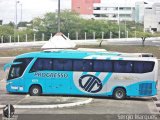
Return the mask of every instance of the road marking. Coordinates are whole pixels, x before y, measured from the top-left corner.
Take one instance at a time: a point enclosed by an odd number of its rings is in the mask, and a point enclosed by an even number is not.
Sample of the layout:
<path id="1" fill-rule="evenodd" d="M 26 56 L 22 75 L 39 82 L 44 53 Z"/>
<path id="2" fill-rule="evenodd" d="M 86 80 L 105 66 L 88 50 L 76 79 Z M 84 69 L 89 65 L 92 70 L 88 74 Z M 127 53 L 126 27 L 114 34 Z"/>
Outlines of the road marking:
<path id="1" fill-rule="evenodd" d="M 151 42 L 159 43 L 160 41 L 153 41 Z"/>
<path id="2" fill-rule="evenodd" d="M 16 105 L 20 103 L 26 98 L 30 96 L 31 95 L 26 94 L 28 95 L 24 95 L 26 96 L 23 98 L 14 105 Z"/>
<path id="3" fill-rule="evenodd" d="M 14 105 L 14 108 L 21 109 L 33 109 L 48 108 L 63 108 L 76 106 L 83 105 L 93 102 L 91 101 L 94 99 L 90 98 L 84 101 L 77 102 L 71 103 L 62 104 L 50 105 Z M 6 106 L 4 105 L 0 105 L 0 109 Z"/>
<path id="4" fill-rule="evenodd" d="M 17 105 L 20 103 L 26 98 L 30 96 L 30 95 L 27 94 L 24 98 L 17 102 L 14 106 L 14 108 L 23 109 L 32 109 L 37 108 L 35 109 L 44 108 L 61 108 L 70 107 L 82 105 L 87 104 L 91 102 L 92 102 L 93 99 L 91 98 L 88 99 L 83 101 L 76 102 L 63 104 L 49 105 Z M 0 105 L 0 109 L 2 109 L 7 105 Z"/>
<path id="5" fill-rule="evenodd" d="M 158 96 L 153 96 L 152 99 L 158 112 L 160 113 L 160 99 L 158 99 Z"/>
<path id="6" fill-rule="evenodd" d="M 39 108 L 37 109 L 42 108 L 59 108 L 70 107 L 82 105 L 87 104 L 91 102 L 92 102 L 93 99 L 91 97 L 90 99 L 83 101 L 71 103 L 64 104 L 52 105 L 14 105 L 15 108 L 21 108 L 19 109 L 27 108 L 31 109 L 32 108 L 37 108 L 35 109 Z"/>

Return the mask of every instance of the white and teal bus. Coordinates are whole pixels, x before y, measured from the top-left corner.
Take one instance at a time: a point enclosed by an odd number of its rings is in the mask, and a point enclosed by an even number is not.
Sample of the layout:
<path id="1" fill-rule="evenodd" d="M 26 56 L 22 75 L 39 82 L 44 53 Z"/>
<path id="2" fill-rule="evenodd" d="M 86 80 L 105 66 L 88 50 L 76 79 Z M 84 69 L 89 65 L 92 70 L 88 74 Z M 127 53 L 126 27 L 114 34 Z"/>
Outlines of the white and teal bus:
<path id="1" fill-rule="evenodd" d="M 5 65 L 4 68 L 10 67 L 7 79 L 7 83 L 6 88 L 8 92 L 15 93 L 15 92 L 22 93 L 28 93 L 31 95 L 35 96 L 43 94 L 51 94 L 74 95 L 97 96 L 112 96 L 116 99 L 123 99 L 128 96 L 138 97 L 153 96 L 157 94 L 157 87 L 158 79 L 157 81 L 158 67 L 158 62 L 156 58 L 152 57 L 123 57 L 121 54 L 109 52 L 91 52 L 71 50 L 60 50 L 56 51 L 49 51 L 33 52 L 20 55 L 15 58 L 12 62 Z"/>

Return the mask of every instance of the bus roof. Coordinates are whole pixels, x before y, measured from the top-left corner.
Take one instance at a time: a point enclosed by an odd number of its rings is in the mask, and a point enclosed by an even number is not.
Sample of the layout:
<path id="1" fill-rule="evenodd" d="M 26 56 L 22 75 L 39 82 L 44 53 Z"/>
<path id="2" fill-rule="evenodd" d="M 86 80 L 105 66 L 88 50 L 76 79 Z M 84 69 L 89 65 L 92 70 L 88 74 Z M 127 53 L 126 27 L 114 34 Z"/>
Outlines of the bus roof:
<path id="1" fill-rule="evenodd" d="M 150 57 L 141 58 L 143 57 L 138 57 L 132 56 L 134 57 L 128 56 L 123 56 L 123 53 L 113 52 L 89 52 L 85 51 L 71 50 L 58 50 L 56 51 L 45 51 L 33 52 L 22 54 L 15 57 L 18 58 L 26 58 L 31 57 L 36 58 L 40 57 L 41 58 L 64 58 L 81 59 L 105 59 L 120 60 L 124 60 L 122 59 L 129 60 L 153 60 L 156 58 Z"/>

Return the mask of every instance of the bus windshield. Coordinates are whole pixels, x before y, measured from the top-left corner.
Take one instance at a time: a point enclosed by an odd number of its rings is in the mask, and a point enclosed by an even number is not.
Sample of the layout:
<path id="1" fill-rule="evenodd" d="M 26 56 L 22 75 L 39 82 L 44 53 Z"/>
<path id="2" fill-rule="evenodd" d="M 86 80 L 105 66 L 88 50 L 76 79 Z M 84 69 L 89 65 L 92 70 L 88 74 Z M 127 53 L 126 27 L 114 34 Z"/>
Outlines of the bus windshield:
<path id="1" fill-rule="evenodd" d="M 17 78 L 22 76 L 23 73 L 26 68 L 33 58 L 19 58 L 21 59 L 16 59 L 12 62 L 22 62 L 20 64 L 12 65 L 9 72 L 8 79 L 8 80 Z"/>

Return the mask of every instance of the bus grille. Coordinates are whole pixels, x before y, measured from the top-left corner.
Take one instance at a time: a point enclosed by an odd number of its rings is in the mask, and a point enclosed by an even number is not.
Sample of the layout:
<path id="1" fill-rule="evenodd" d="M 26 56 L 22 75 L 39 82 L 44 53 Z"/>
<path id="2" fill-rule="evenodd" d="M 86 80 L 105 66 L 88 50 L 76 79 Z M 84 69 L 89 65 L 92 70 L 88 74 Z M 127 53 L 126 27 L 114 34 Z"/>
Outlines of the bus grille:
<path id="1" fill-rule="evenodd" d="M 151 95 L 152 93 L 152 83 L 143 83 L 139 85 L 139 94 L 142 95 Z"/>

